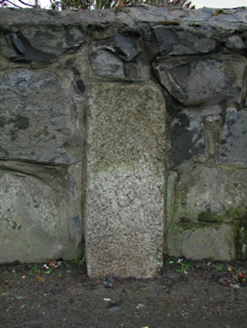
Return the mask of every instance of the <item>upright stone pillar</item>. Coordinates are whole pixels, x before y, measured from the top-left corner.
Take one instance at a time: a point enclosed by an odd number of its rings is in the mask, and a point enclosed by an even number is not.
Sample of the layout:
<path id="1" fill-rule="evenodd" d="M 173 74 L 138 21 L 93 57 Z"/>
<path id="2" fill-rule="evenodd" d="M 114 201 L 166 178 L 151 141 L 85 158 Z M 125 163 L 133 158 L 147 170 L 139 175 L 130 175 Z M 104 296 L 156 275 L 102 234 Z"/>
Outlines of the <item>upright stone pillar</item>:
<path id="1" fill-rule="evenodd" d="M 117 276 L 153 277 L 162 265 L 163 235 L 164 197 L 164 160 L 165 130 L 165 101 L 160 90 L 153 84 L 144 84 L 96 83 L 92 85 L 88 115 L 87 176 L 86 205 L 86 253 L 88 276 L 93 277 L 101 277 L 110 273 Z"/>

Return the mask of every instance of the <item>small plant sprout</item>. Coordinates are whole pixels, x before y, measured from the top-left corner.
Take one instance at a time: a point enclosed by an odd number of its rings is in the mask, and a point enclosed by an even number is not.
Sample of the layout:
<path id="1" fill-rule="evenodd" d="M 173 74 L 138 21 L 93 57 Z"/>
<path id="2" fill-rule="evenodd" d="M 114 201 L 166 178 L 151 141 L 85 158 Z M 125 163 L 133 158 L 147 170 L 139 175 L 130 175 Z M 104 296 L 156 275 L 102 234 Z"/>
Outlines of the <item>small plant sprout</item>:
<path id="1" fill-rule="evenodd" d="M 65 261 L 63 261 L 63 264 L 67 267 L 65 268 L 70 269 L 71 265 Z"/>
<path id="2" fill-rule="evenodd" d="M 34 267 L 28 271 L 29 270 L 24 270 L 24 272 L 28 275 L 39 274 L 41 272 L 38 268 L 37 264 L 34 264 Z"/>
<path id="3" fill-rule="evenodd" d="M 82 266 L 85 262 L 85 256 L 81 257 L 83 258 L 75 257 L 74 258 L 73 262 L 78 264 L 78 267 Z"/>
<path id="4" fill-rule="evenodd" d="M 186 275 L 187 273 L 187 271 L 191 264 L 191 263 L 186 261 L 182 259 L 179 259 L 178 262 L 180 265 L 180 269 L 178 270 L 177 271 L 181 273 L 184 272 Z"/>
<path id="5" fill-rule="evenodd" d="M 215 265 L 216 271 L 222 271 L 222 266 L 220 265 Z"/>

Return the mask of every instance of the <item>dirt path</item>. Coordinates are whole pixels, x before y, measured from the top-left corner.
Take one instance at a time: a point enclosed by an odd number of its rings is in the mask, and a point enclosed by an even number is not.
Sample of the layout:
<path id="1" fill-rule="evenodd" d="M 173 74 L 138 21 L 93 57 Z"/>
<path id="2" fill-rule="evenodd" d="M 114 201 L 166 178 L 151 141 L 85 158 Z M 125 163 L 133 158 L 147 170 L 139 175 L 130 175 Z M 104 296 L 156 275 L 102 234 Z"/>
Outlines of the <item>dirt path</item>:
<path id="1" fill-rule="evenodd" d="M 0 327 L 6 328 L 11 327 L 57 327 L 104 328 L 133 327 L 137 328 L 146 327 L 150 328 L 167 327 L 206 327 L 245 328 L 247 324 L 247 262 L 221 263 L 214 263 L 207 261 L 190 263 L 186 261 L 177 264 L 178 259 L 165 258 L 165 263 L 163 272 L 159 278 L 153 280 L 119 279 L 109 276 L 104 280 L 93 280 L 87 278 L 84 265 L 80 265 L 80 261 L 68 262 L 61 262 L 61 266 L 55 267 L 59 262 L 51 262 L 47 264 L 16 264 L 0 266 L 0 279 L 1 283 L 0 298 Z"/>

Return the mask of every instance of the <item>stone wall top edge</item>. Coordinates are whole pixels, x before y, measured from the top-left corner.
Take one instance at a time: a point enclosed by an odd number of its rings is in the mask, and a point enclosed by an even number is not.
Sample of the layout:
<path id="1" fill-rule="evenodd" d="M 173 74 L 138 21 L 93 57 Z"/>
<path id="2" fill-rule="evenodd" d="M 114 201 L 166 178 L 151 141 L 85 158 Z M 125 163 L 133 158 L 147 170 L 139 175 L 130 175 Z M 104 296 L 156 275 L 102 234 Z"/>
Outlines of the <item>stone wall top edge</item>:
<path id="1" fill-rule="evenodd" d="M 165 27 L 175 22 L 182 27 L 198 22 L 203 25 L 228 29 L 236 25 L 243 24 L 247 26 L 247 7 L 243 7 L 219 10 L 215 8 L 202 8 L 195 10 L 177 8 L 173 10 L 166 8 L 159 8 L 148 6 L 142 7 L 124 7 L 120 10 L 103 10 L 81 11 L 76 12 L 67 10 L 60 12 L 56 12 L 51 10 L 37 9 L 24 9 L 0 8 L 0 28 L 9 29 L 20 26 L 70 26 L 77 25 L 86 26 L 101 25 L 101 27 L 107 27 L 111 25 L 122 25 L 123 23 L 127 25 L 133 25 L 143 23 L 156 23 L 164 22 Z"/>

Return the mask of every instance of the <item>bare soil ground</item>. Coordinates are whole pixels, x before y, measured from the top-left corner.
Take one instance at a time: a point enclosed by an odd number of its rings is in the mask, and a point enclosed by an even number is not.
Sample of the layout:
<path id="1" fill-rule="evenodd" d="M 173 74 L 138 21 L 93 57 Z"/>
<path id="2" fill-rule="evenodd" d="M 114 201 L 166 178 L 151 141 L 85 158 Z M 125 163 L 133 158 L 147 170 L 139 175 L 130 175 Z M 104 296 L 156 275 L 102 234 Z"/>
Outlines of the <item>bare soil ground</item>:
<path id="1" fill-rule="evenodd" d="M 78 261 L 49 261 L 45 264 L 23 264 L 17 263 L 0 265 L 0 327 L 6 328 L 53 327 L 108 328 L 133 328 L 183 327 L 232 328 L 247 328 L 247 262 L 238 262 L 224 263 L 205 261 L 188 261 L 165 257 L 163 270 L 158 278 L 145 280 L 131 279 L 119 279 L 110 275 L 103 280 L 89 279 L 86 274 L 85 265 Z"/>

